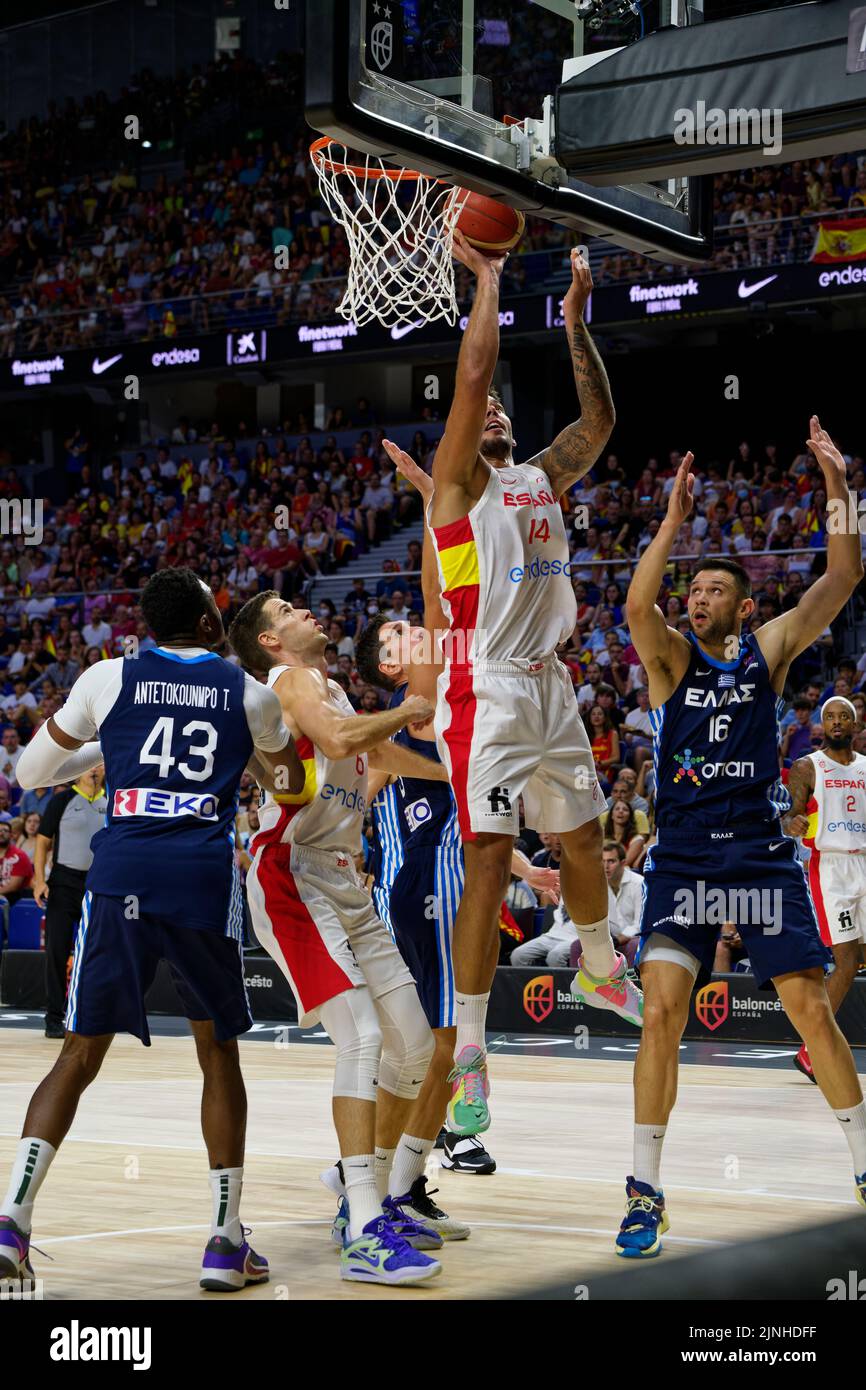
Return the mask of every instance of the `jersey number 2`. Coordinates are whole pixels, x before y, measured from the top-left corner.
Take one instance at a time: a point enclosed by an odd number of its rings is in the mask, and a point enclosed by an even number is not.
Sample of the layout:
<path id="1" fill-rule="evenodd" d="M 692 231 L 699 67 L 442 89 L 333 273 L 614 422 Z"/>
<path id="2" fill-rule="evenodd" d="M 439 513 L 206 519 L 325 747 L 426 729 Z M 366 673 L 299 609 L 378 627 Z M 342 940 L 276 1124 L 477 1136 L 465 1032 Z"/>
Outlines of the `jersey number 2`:
<path id="1" fill-rule="evenodd" d="M 189 745 L 187 756 L 191 759 L 201 759 L 203 766 L 195 768 L 188 762 L 177 763 L 178 770 L 185 779 L 201 782 L 209 778 L 213 770 L 215 749 L 217 744 L 217 730 L 210 722 L 194 720 L 186 724 L 180 732 L 185 739 L 197 734 L 204 734 L 204 742 Z M 163 779 L 167 777 L 177 761 L 171 754 L 175 720 L 170 717 L 161 717 L 157 721 L 141 748 L 139 757 L 141 765 L 154 765 L 158 767 L 158 776 Z"/>

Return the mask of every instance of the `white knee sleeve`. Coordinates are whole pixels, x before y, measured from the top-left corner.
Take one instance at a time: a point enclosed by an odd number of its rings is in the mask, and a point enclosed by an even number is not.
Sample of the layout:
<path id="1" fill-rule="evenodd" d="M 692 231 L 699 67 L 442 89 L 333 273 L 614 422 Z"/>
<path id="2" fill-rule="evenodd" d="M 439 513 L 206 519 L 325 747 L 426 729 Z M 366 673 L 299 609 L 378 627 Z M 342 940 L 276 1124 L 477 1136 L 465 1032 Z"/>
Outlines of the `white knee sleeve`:
<path id="1" fill-rule="evenodd" d="M 333 1095 L 376 1102 L 377 1080 L 383 1041 L 375 1006 L 368 988 L 363 986 L 347 990 L 319 1007 L 319 1016 L 322 1024 L 337 1049 Z"/>
<path id="2" fill-rule="evenodd" d="M 402 1099 L 414 1100 L 425 1078 L 434 1050 L 434 1038 L 422 1008 L 414 985 L 403 985 L 380 998 L 376 1004 L 383 1040 L 383 1044 L 379 1076 L 379 1087 Z"/>

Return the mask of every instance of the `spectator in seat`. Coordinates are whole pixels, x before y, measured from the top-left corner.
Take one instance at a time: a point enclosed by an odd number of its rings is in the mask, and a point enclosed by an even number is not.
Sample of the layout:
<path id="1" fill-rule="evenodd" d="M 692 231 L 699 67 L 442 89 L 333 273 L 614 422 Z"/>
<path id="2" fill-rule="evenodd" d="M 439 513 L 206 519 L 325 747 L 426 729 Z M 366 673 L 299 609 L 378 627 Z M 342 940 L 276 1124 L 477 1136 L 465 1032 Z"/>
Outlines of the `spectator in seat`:
<path id="1" fill-rule="evenodd" d="M 3 732 L 0 742 L 0 774 L 6 778 L 12 789 L 13 795 L 17 789 L 16 768 L 23 751 L 17 729 L 13 727 L 6 727 Z"/>
<path id="2" fill-rule="evenodd" d="M 11 906 L 29 890 L 33 876 L 33 866 L 28 856 L 12 843 L 12 830 L 11 819 L 7 821 L 0 819 L 0 896 L 5 897 Z"/>
<path id="3" fill-rule="evenodd" d="M 812 752 L 817 742 L 823 741 L 823 732 L 821 724 L 814 721 L 814 710 L 809 700 L 803 696 L 797 696 L 792 703 L 795 718 L 784 731 L 780 747 L 780 755 L 784 762 L 790 763 Z"/>
<path id="4" fill-rule="evenodd" d="M 577 940 L 577 929 L 571 919 L 563 901 L 560 901 L 554 911 L 553 921 L 549 930 L 518 945 L 512 952 L 510 958 L 510 965 L 530 967 L 544 965 L 554 968 L 568 966 L 572 944 Z"/>

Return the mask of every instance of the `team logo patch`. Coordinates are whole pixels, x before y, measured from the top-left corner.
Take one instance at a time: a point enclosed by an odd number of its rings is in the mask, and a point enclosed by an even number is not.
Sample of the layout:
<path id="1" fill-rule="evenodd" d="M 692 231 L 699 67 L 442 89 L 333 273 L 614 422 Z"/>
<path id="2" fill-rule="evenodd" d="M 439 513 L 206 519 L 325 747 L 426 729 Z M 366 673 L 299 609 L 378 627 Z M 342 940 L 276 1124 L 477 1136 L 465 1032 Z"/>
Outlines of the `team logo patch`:
<path id="1" fill-rule="evenodd" d="M 506 816 L 512 814 L 512 806 L 508 787 L 496 786 L 491 789 L 486 798 L 490 807 L 489 814 Z"/>
<path id="2" fill-rule="evenodd" d="M 421 826 L 429 822 L 432 817 L 432 811 L 429 801 L 425 798 L 421 798 L 405 806 L 404 814 L 410 832 L 414 832 Z"/>
<path id="3" fill-rule="evenodd" d="M 145 788 L 115 789 L 112 810 L 112 817 L 131 817 L 174 818 L 182 816 L 191 816 L 198 819 L 213 821 L 218 820 L 218 798 L 212 794 L 195 794 Z"/>
<path id="4" fill-rule="evenodd" d="M 702 783 L 695 770 L 695 766 L 705 761 L 703 756 L 694 754 L 690 748 L 685 748 L 682 754 L 674 755 L 674 760 L 681 765 L 673 780 L 674 785 L 680 782 L 687 775 L 696 787 L 701 787 Z"/>

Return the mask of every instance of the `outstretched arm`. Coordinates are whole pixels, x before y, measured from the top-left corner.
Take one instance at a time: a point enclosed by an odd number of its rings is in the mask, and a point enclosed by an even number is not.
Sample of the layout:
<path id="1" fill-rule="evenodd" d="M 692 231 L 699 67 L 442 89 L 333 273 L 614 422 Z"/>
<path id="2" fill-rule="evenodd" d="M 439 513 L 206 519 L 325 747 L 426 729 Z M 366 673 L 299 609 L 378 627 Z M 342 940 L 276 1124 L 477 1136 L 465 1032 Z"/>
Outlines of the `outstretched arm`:
<path id="1" fill-rule="evenodd" d="M 680 526 L 692 510 L 694 481 L 690 471 L 694 456 L 689 451 L 682 460 L 669 500 L 667 513 L 654 539 L 644 552 L 636 568 L 627 594 L 626 615 L 630 635 L 647 674 L 652 707 L 656 708 L 667 699 L 681 678 L 688 659 L 688 643 L 682 635 L 668 626 L 656 601 L 672 547 Z"/>
<path id="2" fill-rule="evenodd" d="M 584 310 L 592 289 L 592 275 L 588 264 L 577 247 L 571 251 L 572 282 L 563 304 L 565 321 L 581 412 L 580 418 L 560 433 L 549 447 L 529 462 L 547 473 L 558 498 L 590 470 L 610 437 L 616 419 L 610 386 L 604 365 L 583 318 Z"/>
<path id="3" fill-rule="evenodd" d="M 454 235 L 454 256 L 477 275 L 476 295 L 458 356 L 454 395 L 445 430 L 434 457 L 433 479 L 436 489 L 456 486 L 467 490 L 471 488 L 478 464 L 480 444 L 488 406 L 488 394 L 499 354 L 499 281 L 506 257 L 492 259 L 473 249 L 458 230 Z"/>
<path id="4" fill-rule="evenodd" d="M 330 701 L 326 683 L 318 672 L 305 668 L 294 668 L 282 673 L 274 687 L 289 726 L 300 730 L 329 758 L 338 760 L 369 751 L 409 723 L 425 723 L 433 719 L 434 707 L 427 701 L 410 694 L 397 709 L 366 715 L 345 715 L 340 713 Z"/>
<path id="5" fill-rule="evenodd" d="M 783 830 L 790 836 L 800 838 L 806 834 L 808 829 L 808 818 L 806 814 L 806 808 L 814 791 L 815 781 L 815 766 L 809 758 L 805 757 L 793 762 L 789 772 L 788 789 L 792 799 L 792 808 L 782 821 Z"/>
<path id="6" fill-rule="evenodd" d="M 849 524 L 849 496 L 845 461 L 816 416 L 811 416 L 810 435 L 807 445 L 819 463 L 823 474 L 828 502 L 827 567 L 825 573 L 809 587 L 796 607 L 765 624 L 757 633 L 757 640 L 773 678 L 774 689 L 781 691 L 790 663 L 817 639 L 841 610 L 864 575 L 858 528 Z"/>

